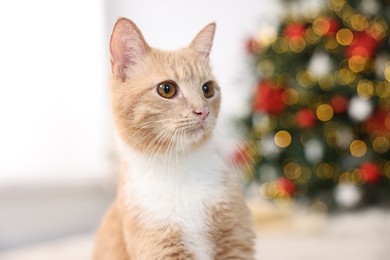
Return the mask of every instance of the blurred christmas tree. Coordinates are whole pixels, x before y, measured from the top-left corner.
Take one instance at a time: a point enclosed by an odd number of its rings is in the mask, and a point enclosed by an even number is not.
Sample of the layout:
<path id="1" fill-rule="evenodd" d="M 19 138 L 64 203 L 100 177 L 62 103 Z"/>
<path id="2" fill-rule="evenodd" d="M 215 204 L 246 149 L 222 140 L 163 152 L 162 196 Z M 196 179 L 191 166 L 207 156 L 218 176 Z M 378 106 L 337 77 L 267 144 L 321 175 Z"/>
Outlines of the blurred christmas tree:
<path id="1" fill-rule="evenodd" d="M 289 9 L 278 30 L 274 32 L 268 28 L 261 31 L 248 44 L 248 50 L 254 62 L 252 67 L 260 80 L 255 88 L 252 110 L 246 121 L 250 143 L 240 154 L 250 153 L 253 162 L 248 169 L 260 183 L 261 194 L 277 203 L 287 203 L 292 199 L 305 200 L 320 206 L 332 207 L 337 204 L 347 207 L 368 203 L 381 202 L 390 197 L 390 44 L 389 40 L 390 8 L 388 0 L 329 0 L 319 12 L 299 15 Z M 285 2 L 296 9 L 298 2 L 289 0 Z"/>

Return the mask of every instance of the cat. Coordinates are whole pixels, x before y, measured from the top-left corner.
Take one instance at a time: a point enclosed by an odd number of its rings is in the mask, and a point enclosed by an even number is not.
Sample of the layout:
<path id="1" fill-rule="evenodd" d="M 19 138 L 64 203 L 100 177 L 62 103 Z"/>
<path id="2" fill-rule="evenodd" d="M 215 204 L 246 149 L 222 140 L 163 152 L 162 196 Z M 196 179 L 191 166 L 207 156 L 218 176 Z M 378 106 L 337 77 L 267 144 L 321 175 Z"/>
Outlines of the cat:
<path id="1" fill-rule="evenodd" d="M 128 18 L 119 18 L 114 26 L 110 41 L 111 69 L 110 87 L 113 117 L 121 156 L 120 173 L 117 197 L 103 219 L 97 233 L 93 259 L 125 260 L 182 259 L 254 259 L 254 236 L 252 219 L 245 203 L 239 183 L 225 162 L 214 130 L 220 109 L 221 91 L 209 64 L 209 56 L 216 27 L 215 23 L 209 24 L 196 35 L 189 46 L 173 51 L 167 51 L 151 48 L 146 42 L 138 27 Z"/>

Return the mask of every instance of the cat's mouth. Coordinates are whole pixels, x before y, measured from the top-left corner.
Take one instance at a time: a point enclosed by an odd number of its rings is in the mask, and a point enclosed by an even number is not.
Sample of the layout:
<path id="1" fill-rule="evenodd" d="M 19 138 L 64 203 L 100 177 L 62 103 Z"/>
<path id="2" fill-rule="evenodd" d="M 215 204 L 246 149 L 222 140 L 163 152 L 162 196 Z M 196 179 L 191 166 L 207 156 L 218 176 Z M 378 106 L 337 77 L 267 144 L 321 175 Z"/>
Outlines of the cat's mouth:
<path id="1" fill-rule="evenodd" d="M 185 125 L 186 126 L 182 128 L 182 133 L 187 138 L 181 139 L 183 140 L 178 140 L 179 142 L 184 141 L 187 143 L 189 142 L 191 145 L 198 144 L 202 143 L 209 135 L 211 124 L 210 126 L 210 122 L 207 121 L 209 120 L 193 120 L 191 121 L 187 121 Z"/>

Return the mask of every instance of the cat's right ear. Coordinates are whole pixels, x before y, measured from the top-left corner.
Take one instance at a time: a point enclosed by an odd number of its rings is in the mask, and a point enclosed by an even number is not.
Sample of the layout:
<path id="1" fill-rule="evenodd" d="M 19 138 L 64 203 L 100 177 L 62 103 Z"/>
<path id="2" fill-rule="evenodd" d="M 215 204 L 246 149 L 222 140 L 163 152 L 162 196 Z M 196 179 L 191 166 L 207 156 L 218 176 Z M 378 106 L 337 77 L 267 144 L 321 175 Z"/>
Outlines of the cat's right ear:
<path id="1" fill-rule="evenodd" d="M 215 23 L 211 23 L 205 27 L 197 34 L 193 40 L 190 45 L 190 49 L 191 48 L 196 51 L 199 55 L 204 57 L 206 59 L 208 58 L 213 42 L 214 35 L 215 33 L 216 25 Z"/>
<path id="2" fill-rule="evenodd" d="M 149 50 L 150 48 L 144 39 L 142 34 L 138 28 L 131 20 L 124 18 L 119 18 L 116 22 L 114 26 L 110 41 L 110 51 L 111 57 L 110 57 L 112 73 L 121 77 L 122 81 L 125 81 L 127 76 L 127 71 L 128 67 L 131 71 L 131 67 L 138 63 Z"/>

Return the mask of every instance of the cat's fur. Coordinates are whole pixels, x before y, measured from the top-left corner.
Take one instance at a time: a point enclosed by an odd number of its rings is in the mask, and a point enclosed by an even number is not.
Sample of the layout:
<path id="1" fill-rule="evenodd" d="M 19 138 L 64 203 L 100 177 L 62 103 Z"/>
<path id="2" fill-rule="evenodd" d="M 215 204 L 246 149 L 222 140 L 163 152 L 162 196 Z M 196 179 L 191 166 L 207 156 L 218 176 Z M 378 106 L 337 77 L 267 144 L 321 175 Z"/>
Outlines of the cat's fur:
<path id="1" fill-rule="evenodd" d="M 107 213 L 98 232 L 94 255 L 94 259 L 110 260 L 197 259 L 201 260 L 216 259 L 254 259 L 252 221 L 237 180 L 227 167 L 223 159 L 216 137 L 213 133 L 220 106 L 220 89 L 212 73 L 208 60 L 216 24 L 209 24 L 196 36 L 189 46 L 175 51 L 163 51 L 149 47 L 136 25 L 128 19 L 120 18 L 113 29 L 110 45 L 112 70 L 111 85 L 112 108 L 121 154 L 120 178 L 117 198 Z M 172 98 L 164 98 L 157 93 L 156 86 L 167 80 L 175 82 L 178 86 L 176 95 Z M 214 96 L 206 98 L 201 89 L 206 82 L 215 90 Z"/>

